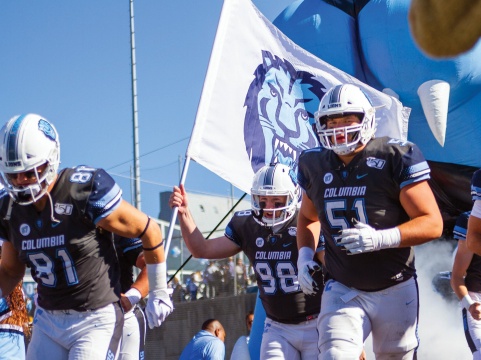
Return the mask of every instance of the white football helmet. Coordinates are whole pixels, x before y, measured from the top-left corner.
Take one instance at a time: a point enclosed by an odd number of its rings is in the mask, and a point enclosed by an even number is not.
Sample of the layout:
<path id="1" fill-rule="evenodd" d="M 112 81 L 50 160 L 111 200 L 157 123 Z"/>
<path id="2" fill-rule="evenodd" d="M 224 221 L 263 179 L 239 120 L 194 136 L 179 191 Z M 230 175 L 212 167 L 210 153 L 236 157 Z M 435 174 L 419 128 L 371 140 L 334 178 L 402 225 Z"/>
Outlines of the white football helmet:
<path id="1" fill-rule="evenodd" d="M 33 114 L 25 114 L 12 117 L 0 130 L 0 163 L 1 181 L 12 198 L 21 205 L 28 205 L 40 199 L 46 192 L 48 187 L 54 180 L 60 163 L 60 146 L 58 133 L 51 123 L 39 115 Z M 17 173 L 32 172 L 31 176 L 36 178 L 36 182 L 27 186 L 15 186 L 12 182 L 12 177 L 15 178 Z M 46 163 L 46 167 L 40 174 L 37 169 Z"/>
<path id="2" fill-rule="evenodd" d="M 364 145 L 374 137 L 376 125 L 375 118 L 375 109 L 366 94 L 357 86 L 350 84 L 342 84 L 332 88 L 322 97 L 318 110 L 315 114 L 316 130 L 319 136 L 320 143 L 324 148 L 333 150 L 337 155 L 346 155 L 351 153 L 359 146 L 359 142 Z M 327 119 L 346 116 L 348 115 L 355 115 L 360 116 L 361 123 L 357 125 L 342 127 L 334 129 L 327 129 L 326 123 Z M 340 131 L 344 131 L 344 137 L 346 141 L 338 144 L 336 140 L 336 136 Z M 352 139 L 348 139 L 348 135 L 352 135 Z"/>
<path id="3" fill-rule="evenodd" d="M 291 170 L 288 166 L 279 163 L 266 165 L 258 170 L 254 176 L 253 185 L 251 191 L 251 204 L 254 215 L 254 219 L 263 226 L 272 227 L 283 224 L 294 216 L 299 199 L 300 193 L 299 186 L 293 179 L 290 174 Z M 286 196 L 286 201 L 282 206 L 270 209 L 266 208 L 266 204 L 260 201 L 260 196 Z M 265 212 L 273 212 L 275 216 L 264 216 Z M 276 212 L 281 212 L 280 216 L 275 217 Z"/>

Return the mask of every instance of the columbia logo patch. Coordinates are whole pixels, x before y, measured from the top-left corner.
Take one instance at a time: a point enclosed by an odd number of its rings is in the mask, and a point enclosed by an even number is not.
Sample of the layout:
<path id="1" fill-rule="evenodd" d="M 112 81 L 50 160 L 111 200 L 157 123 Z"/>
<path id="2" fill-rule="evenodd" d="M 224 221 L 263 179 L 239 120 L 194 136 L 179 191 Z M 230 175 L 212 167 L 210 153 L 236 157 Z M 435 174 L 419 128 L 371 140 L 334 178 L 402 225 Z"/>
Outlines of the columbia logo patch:
<path id="1" fill-rule="evenodd" d="M 256 246 L 259 247 L 263 247 L 264 245 L 264 239 L 260 237 L 256 239 Z"/>
<path id="2" fill-rule="evenodd" d="M 323 180 L 325 184 L 330 184 L 333 180 L 333 174 L 331 173 L 326 173 L 324 176 Z"/>
<path id="3" fill-rule="evenodd" d="M 28 236 L 29 235 L 31 230 L 29 225 L 27 224 L 21 224 L 19 229 L 21 234 L 24 236 Z"/>

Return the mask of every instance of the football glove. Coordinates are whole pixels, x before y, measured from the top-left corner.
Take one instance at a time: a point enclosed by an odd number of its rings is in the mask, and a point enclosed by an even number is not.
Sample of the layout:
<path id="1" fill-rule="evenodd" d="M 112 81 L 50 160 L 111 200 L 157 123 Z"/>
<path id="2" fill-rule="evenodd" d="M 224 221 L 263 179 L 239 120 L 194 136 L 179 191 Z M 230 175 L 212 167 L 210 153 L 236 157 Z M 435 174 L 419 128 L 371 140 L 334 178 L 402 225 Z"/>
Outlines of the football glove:
<path id="1" fill-rule="evenodd" d="M 377 251 L 382 249 L 399 247 L 401 240 L 401 235 L 399 229 L 396 227 L 389 229 L 381 230 L 377 230 L 366 224 L 360 222 L 356 222 L 353 228 L 342 230 L 340 238 L 337 243 L 338 246 L 343 246 L 348 251 L 348 255 L 359 254 L 361 253 Z"/>
<path id="2" fill-rule="evenodd" d="M 166 289 L 161 289 L 159 290 L 154 290 L 149 292 L 148 301 L 145 310 L 145 314 L 147 318 L 148 324 L 150 329 L 160 326 L 164 322 L 168 315 L 172 312 L 174 308 L 169 295 Z"/>
<path id="3" fill-rule="evenodd" d="M 147 264 L 147 273 L 149 285 L 149 294 L 147 304 L 145 309 L 145 313 L 148 323 L 150 329 L 161 325 L 165 320 L 169 314 L 173 311 L 174 307 L 170 298 L 169 291 L 167 288 L 166 273 L 166 262 L 153 264 Z"/>
<path id="4" fill-rule="evenodd" d="M 314 252 L 311 248 L 307 247 L 300 247 L 297 264 L 298 270 L 298 280 L 302 291 L 307 295 L 312 295 L 319 291 L 319 287 L 317 283 L 312 276 L 315 272 L 320 270 L 321 268 L 318 263 L 313 260 L 314 256 Z"/>

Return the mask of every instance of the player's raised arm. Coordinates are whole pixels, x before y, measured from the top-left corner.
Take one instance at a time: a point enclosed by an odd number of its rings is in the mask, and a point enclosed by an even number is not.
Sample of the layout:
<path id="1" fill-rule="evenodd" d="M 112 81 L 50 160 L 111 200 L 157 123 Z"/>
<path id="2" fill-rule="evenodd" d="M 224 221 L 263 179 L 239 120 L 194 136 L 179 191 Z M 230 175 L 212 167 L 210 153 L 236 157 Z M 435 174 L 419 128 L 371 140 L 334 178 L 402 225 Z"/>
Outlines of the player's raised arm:
<path id="1" fill-rule="evenodd" d="M 207 240 L 203 235 L 196 225 L 188 206 L 188 196 L 183 184 L 178 187 L 175 186 L 169 200 L 169 204 L 171 208 L 178 207 L 178 217 L 183 238 L 187 246 L 193 257 L 197 258 L 212 259 L 220 259 L 235 255 L 241 250 L 237 245 L 225 236 L 223 236 Z"/>

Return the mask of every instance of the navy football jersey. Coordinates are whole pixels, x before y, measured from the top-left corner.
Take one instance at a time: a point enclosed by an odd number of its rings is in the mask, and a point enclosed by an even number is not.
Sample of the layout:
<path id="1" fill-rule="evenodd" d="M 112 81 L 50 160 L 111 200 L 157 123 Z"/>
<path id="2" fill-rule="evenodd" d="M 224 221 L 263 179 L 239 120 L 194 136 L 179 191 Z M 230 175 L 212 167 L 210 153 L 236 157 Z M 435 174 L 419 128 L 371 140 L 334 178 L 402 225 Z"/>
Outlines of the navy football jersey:
<path id="1" fill-rule="evenodd" d="M 250 210 L 235 212 L 225 231 L 225 235 L 240 247 L 248 258 L 254 269 L 259 290 L 259 295 L 268 318 L 283 323 L 298 323 L 304 321 L 311 316 L 319 314 L 323 281 L 321 272 L 317 272 L 315 278 L 321 289 L 316 295 L 308 296 L 301 291 L 297 277 L 297 266 L 298 252 L 296 239 L 297 227 L 297 212 L 282 228 L 278 234 L 272 234 L 270 228 L 265 227 L 256 222 Z"/>
<path id="2" fill-rule="evenodd" d="M 50 193 L 53 205 L 53 215 L 49 201 L 40 213 L 31 205 L 24 206 L 16 204 L 5 191 L 0 198 L 0 239 L 11 242 L 19 253 L 19 257 L 31 270 L 32 277 L 37 282 L 38 303 L 42 308 L 50 310 L 75 309 L 79 310 L 100 308 L 118 300 L 120 294 L 118 261 L 111 233 L 96 227 L 97 222 L 111 213 L 120 205 L 122 192 L 120 188 L 104 170 L 81 166 L 65 169 L 59 173 L 56 184 Z M 58 221 L 53 221 L 52 216 Z"/>
<path id="3" fill-rule="evenodd" d="M 395 248 L 360 254 L 350 255 L 341 247 L 336 246 L 340 230 L 354 227 L 354 222 L 358 221 L 368 224 L 376 229 L 388 229 L 408 221 L 409 217 L 403 208 L 399 199 L 401 188 L 412 183 L 429 179 L 430 169 L 418 147 L 412 143 L 385 137 L 371 140 L 361 153 L 357 154 L 346 167 L 334 152 L 317 148 L 304 151 L 299 159 L 298 182 L 315 205 L 325 239 L 325 262 L 329 276 L 347 286 L 367 291 L 374 291 L 390 287 L 415 275 L 413 248 Z"/>
<path id="4" fill-rule="evenodd" d="M 120 274 L 121 292 L 124 293 L 128 291 L 131 287 L 134 281 L 134 276 L 133 269 L 136 264 L 137 258 L 142 252 L 142 241 L 138 238 L 127 238 L 115 235 L 114 236 L 114 241 L 116 248 L 120 266 Z"/>

